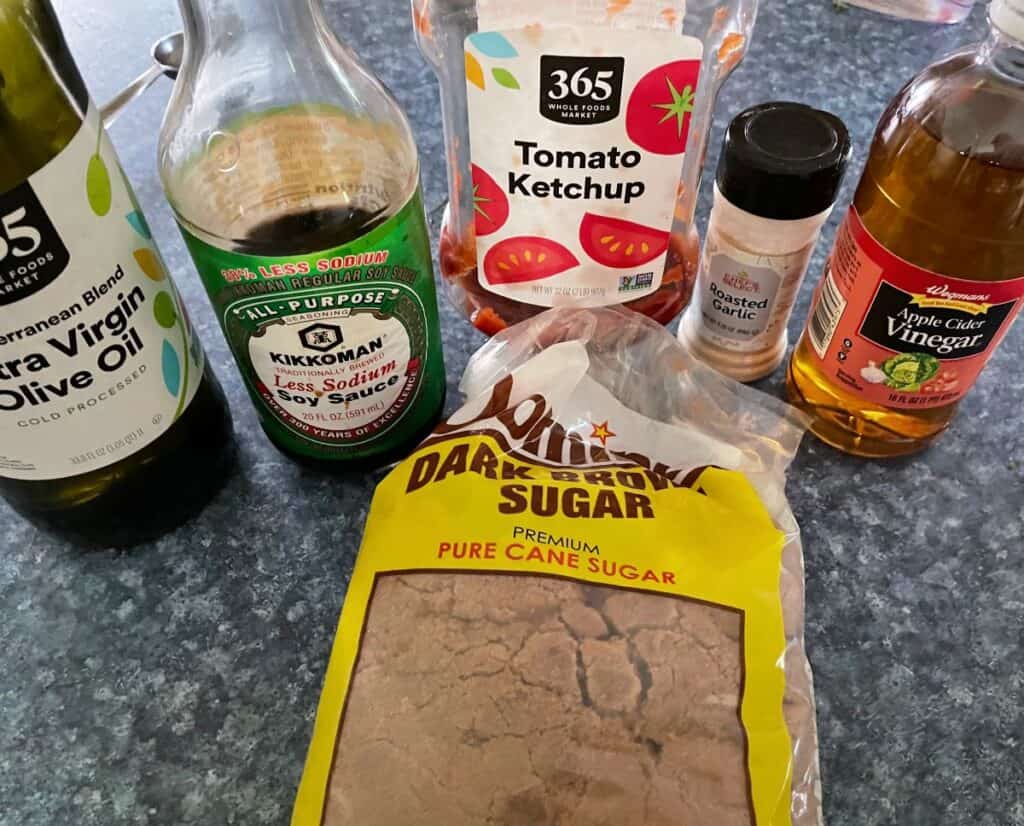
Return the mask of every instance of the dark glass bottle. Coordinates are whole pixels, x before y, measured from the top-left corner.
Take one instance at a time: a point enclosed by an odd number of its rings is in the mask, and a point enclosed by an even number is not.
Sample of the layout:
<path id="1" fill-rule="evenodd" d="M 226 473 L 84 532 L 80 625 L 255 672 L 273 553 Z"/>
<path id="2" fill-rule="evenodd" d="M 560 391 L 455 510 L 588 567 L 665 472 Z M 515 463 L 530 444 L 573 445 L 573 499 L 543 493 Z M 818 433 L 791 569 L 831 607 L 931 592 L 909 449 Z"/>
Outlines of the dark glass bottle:
<path id="1" fill-rule="evenodd" d="M 163 263 L 65 42 L 49 0 L 0 0 L 0 429 L 0 493 L 17 511 L 49 531 L 92 545 L 125 546 L 159 535 L 181 523 L 208 501 L 223 481 L 235 455 L 232 425 L 223 396 Z"/>

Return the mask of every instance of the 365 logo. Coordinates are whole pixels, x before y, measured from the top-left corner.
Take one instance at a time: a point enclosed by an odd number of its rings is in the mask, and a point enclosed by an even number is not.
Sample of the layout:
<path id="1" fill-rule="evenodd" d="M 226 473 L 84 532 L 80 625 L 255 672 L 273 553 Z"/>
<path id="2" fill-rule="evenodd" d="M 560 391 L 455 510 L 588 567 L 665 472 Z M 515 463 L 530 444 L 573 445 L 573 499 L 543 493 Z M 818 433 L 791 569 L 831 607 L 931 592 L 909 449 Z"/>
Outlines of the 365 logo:
<path id="1" fill-rule="evenodd" d="M 545 55 L 541 60 L 541 89 L 540 112 L 543 117 L 556 123 L 586 125 L 605 123 L 613 120 L 620 115 L 625 59 L 612 57 L 582 57 Z"/>
<path id="2" fill-rule="evenodd" d="M 41 290 L 63 273 L 70 261 L 70 255 L 60 236 L 28 181 L 0 196 L 0 306 L 12 304 Z"/>

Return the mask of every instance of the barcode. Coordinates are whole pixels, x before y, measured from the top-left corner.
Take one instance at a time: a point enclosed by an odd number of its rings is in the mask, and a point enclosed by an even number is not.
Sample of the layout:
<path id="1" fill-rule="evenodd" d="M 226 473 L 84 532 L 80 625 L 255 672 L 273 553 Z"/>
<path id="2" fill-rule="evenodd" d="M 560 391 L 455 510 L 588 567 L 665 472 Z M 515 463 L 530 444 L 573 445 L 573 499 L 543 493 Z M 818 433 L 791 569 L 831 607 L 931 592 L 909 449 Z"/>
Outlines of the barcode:
<path id="1" fill-rule="evenodd" d="M 812 315 L 808 328 L 808 334 L 811 343 L 820 358 L 824 359 L 847 305 L 847 301 L 841 293 L 833 278 L 831 270 L 829 270 L 822 285 L 817 304 Z"/>

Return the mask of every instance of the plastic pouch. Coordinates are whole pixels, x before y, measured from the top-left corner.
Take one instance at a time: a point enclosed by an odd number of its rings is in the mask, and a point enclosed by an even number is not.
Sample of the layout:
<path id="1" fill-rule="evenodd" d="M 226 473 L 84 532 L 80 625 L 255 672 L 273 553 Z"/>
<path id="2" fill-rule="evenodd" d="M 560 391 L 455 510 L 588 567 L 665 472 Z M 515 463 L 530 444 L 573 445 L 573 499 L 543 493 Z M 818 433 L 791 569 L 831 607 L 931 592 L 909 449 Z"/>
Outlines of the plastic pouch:
<path id="1" fill-rule="evenodd" d="M 462 382 L 468 402 L 381 483 L 375 496 L 335 642 L 292 825 L 420 826 L 657 824 L 714 823 L 718 826 L 816 826 L 821 817 L 813 691 L 803 644 L 803 567 L 799 533 L 784 494 L 784 473 L 807 425 L 802 414 L 692 362 L 675 338 L 652 321 L 624 310 L 552 310 L 495 337 L 473 358 Z"/>
<path id="2" fill-rule="evenodd" d="M 700 249 L 693 218 L 714 103 L 722 83 L 745 53 L 754 24 L 757 0 L 561 0 L 412 0 L 419 43 L 440 81 L 451 198 L 441 235 L 441 268 L 456 303 L 488 335 L 553 306 L 626 306 L 667 324 L 689 303 Z"/>

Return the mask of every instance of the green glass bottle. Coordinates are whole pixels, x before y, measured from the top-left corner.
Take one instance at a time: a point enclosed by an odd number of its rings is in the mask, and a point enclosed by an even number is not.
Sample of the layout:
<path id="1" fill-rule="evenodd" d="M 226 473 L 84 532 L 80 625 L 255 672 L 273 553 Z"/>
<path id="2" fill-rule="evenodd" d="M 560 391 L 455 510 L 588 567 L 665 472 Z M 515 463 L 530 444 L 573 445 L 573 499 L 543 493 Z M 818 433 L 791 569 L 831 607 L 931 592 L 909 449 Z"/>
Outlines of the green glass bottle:
<path id="1" fill-rule="evenodd" d="M 442 412 L 446 385 L 429 239 L 420 192 L 418 153 L 409 125 L 394 99 L 326 27 L 320 0 L 180 0 L 187 38 L 184 60 L 164 122 L 159 151 L 162 179 L 186 242 L 223 327 L 267 435 L 280 450 L 304 464 L 327 470 L 347 470 L 385 464 L 408 453 L 432 428 Z"/>
<path id="2" fill-rule="evenodd" d="M 92 545 L 126 546 L 170 530 L 205 504 L 224 479 L 234 454 L 232 425 L 223 396 L 163 263 L 65 42 L 49 0 L 0 0 L 0 492 L 13 508 L 46 529 Z"/>

